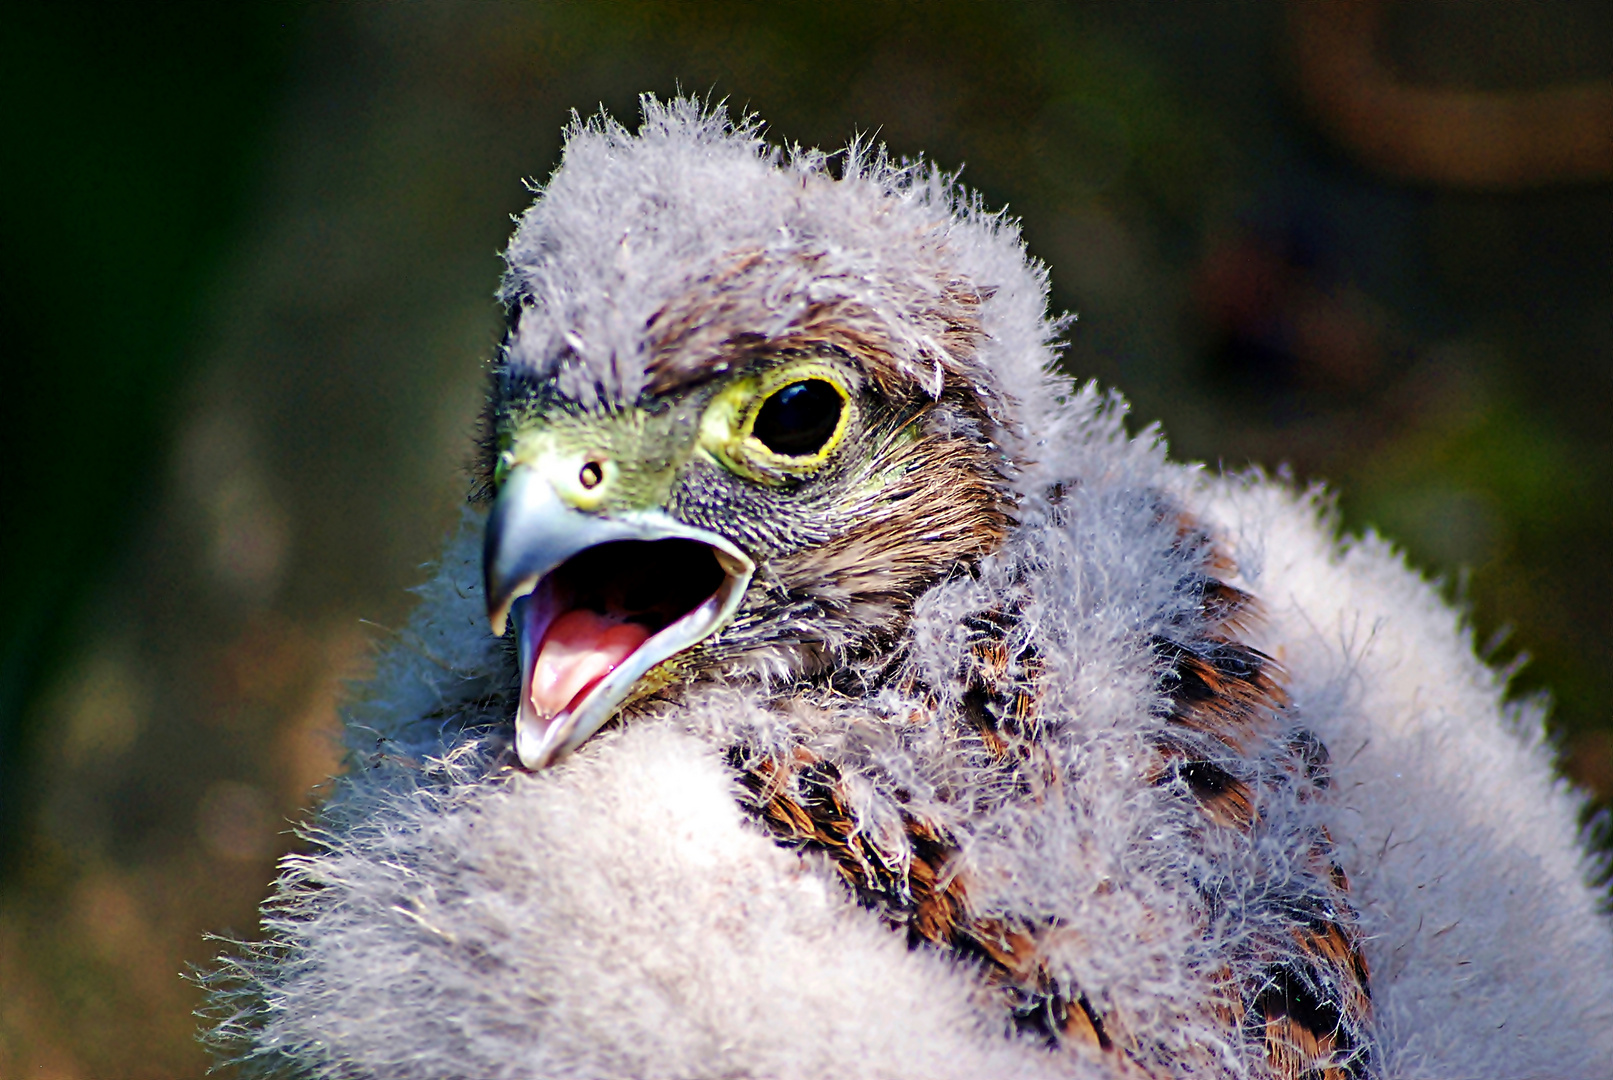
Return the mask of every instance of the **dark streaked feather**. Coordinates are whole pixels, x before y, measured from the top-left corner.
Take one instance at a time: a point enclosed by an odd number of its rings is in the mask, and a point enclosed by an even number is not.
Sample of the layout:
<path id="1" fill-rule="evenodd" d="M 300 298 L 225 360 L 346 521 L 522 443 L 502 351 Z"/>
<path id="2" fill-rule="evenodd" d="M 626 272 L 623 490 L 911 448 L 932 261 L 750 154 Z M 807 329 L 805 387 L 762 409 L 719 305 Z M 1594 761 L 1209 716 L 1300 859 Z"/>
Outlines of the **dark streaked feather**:
<path id="1" fill-rule="evenodd" d="M 968 879 L 953 866 L 958 844 L 938 824 L 905 812 L 906 860 L 894 857 L 861 828 L 836 765 L 806 753 L 752 760 L 742 746 L 729 754 L 753 800 L 752 810 L 781 843 L 827 856 L 859 901 L 905 932 L 911 947 L 937 947 L 980 965 L 1013 1027 L 1045 1038 L 1051 1046 L 1075 1041 L 1124 1055 L 1133 1042 L 1080 991 L 1053 978 L 1042 958 L 1042 939 L 1057 929 L 1026 919 L 983 918 L 971 908 Z M 1157 744 L 1156 784 L 1179 783 L 1202 810 L 1208 827 L 1250 832 L 1258 827 L 1258 789 L 1275 756 L 1284 779 L 1322 789 L 1326 784 L 1326 747 L 1308 730 L 1280 727 L 1287 702 L 1276 663 L 1237 638 L 1259 615 L 1254 598 L 1205 572 L 1183 585 L 1201 593 L 1204 619 L 1189 639 L 1155 638 L 1169 714 Z M 1318 834 L 1303 876 L 1284 885 L 1271 902 L 1282 908 L 1291 932 L 1284 938 L 1257 937 L 1253 944 L 1260 974 L 1238 989 L 1225 1017 L 1230 1027 L 1241 1025 L 1282 1080 L 1344 1080 L 1368 1075 L 1369 986 L 1343 871 L 1329 858 L 1330 839 Z M 1053 780 L 1040 743 L 1037 691 L 1042 665 L 1033 645 L 1014 652 L 1008 641 L 1017 616 L 995 611 L 972 619 L 971 682 L 963 697 L 964 719 L 977 730 L 984 751 L 1021 776 Z M 1208 548 L 1207 566 L 1227 573 L 1231 567 Z M 1146 1070 L 1141 1059 L 1123 1064 Z"/>

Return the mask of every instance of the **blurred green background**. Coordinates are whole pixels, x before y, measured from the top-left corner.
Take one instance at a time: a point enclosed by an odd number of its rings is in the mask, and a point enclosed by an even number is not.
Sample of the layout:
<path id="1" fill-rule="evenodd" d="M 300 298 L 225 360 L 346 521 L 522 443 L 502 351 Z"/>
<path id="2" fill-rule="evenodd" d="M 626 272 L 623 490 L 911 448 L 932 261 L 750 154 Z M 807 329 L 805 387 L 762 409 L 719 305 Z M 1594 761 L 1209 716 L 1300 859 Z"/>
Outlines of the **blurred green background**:
<path id="1" fill-rule="evenodd" d="M 336 764 L 336 698 L 408 608 L 407 588 L 457 515 L 483 363 L 498 338 L 497 252 L 528 195 L 521 179 L 547 175 L 570 110 L 605 108 L 633 123 L 639 91 L 695 90 L 761 114 L 775 139 L 832 147 L 871 131 L 901 154 L 928 153 L 1023 219 L 1031 250 L 1052 265 L 1056 306 L 1080 313 L 1065 360 L 1072 373 L 1124 389 L 1142 421 L 1161 420 L 1179 456 L 1239 467 L 1256 462 L 1334 484 L 1350 527 L 1380 526 L 1471 610 L 1477 638 L 1498 664 L 1519 664 L 1518 693 L 1551 692 L 1565 772 L 1606 804 L 1613 776 L 1613 188 L 1602 156 L 1613 134 L 1553 105 L 1558 88 L 1613 94 L 1613 6 L 1405 2 L 1352 5 L 1365 23 L 1274 4 L 804 4 L 12 5 L 6 15 L 0 226 L 5 506 L 0 567 L 0 1077 L 199 1077 L 208 1064 L 193 1039 L 196 993 L 177 973 L 215 952 L 204 931 L 249 934 L 286 833 Z M 1379 113 L 1475 102 L 1494 110 L 1534 101 L 1575 167 L 1487 130 L 1442 132 L 1443 158 L 1415 141 L 1385 150 L 1350 133 L 1383 128 Z M 1478 167 L 1504 151 L 1505 175 Z"/>

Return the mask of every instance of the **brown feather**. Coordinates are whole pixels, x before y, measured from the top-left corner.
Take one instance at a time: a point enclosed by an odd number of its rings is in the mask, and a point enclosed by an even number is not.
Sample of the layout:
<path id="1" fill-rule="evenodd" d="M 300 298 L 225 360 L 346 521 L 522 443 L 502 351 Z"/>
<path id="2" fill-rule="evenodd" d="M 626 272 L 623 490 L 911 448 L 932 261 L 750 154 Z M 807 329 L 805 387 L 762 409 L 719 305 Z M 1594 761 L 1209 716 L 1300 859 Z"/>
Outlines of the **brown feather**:
<path id="1" fill-rule="evenodd" d="M 1258 824 L 1257 804 L 1251 786 L 1224 767 L 1224 750 L 1239 758 L 1253 757 L 1260 743 L 1273 741 L 1288 698 L 1281 684 L 1282 670 L 1270 657 L 1239 640 L 1260 620 L 1255 598 L 1210 574 L 1234 574 L 1236 564 L 1184 515 L 1178 518 L 1178 544 L 1203 549 L 1204 577 L 1199 589 L 1205 629 L 1200 640 L 1187 645 L 1156 637 L 1155 648 L 1168 663 L 1169 723 L 1180 733 L 1160 739 L 1157 780 L 1182 779 L 1212 825 L 1249 831 Z M 1330 856 L 1331 840 L 1323 829 L 1308 853 L 1312 889 L 1326 899 L 1294 902 L 1296 922 L 1290 942 L 1259 945 L 1255 958 L 1263 962 L 1261 978 L 1243 990 L 1244 1008 L 1255 1017 L 1271 1070 L 1284 1080 L 1342 1080 L 1367 1074 L 1365 1035 L 1371 1012 L 1369 976 L 1348 896 L 1348 877 Z M 1292 779 L 1317 791 L 1327 788 L 1327 749 L 1311 731 L 1288 731 L 1284 747 Z"/>
<path id="2" fill-rule="evenodd" d="M 782 843 L 827 855 L 859 900 L 905 931 L 912 946 L 934 946 L 979 963 L 1019 1029 L 1037 1033 L 1052 1045 L 1081 1044 L 1117 1053 L 1127 1071 L 1147 1069 L 1123 1052 L 1132 1042 L 1076 988 L 1060 987 L 1042 959 L 1049 928 L 977 916 L 971 909 L 967 876 L 952 869 L 957 845 L 938 824 L 907 814 L 902 824 L 911 854 L 901 866 L 861 831 L 835 766 L 804 752 L 747 764 L 736 749 L 735 759 L 760 818 Z M 1215 578 L 1202 579 L 1205 617 L 1198 635 L 1185 644 L 1158 639 L 1169 703 L 1168 730 L 1158 743 L 1157 783 L 1183 779 L 1211 827 L 1248 830 L 1258 824 L 1254 789 L 1224 766 L 1256 756 L 1272 740 L 1287 702 L 1276 663 L 1239 639 L 1259 618 L 1253 597 Z M 1347 897 L 1348 880 L 1328 854 L 1330 842 L 1323 832 L 1309 854 L 1316 881 L 1328 901 L 1311 906 L 1284 946 L 1259 945 L 1260 977 L 1233 993 L 1224 1012 L 1229 1028 L 1238 1029 L 1249 1016 L 1269 1067 L 1284 1080 L 1311 1076 L 1337 1080 L 1365 1075 L 1363 1033 L 1370 1013 L 1369 983 Z M 1056 781 L 1037 732 L 1042 661 L 1032 648 L 1014 655 L 1008 641 L 1015 614 L 998 612 L 976 618 L 964 712 L 987 754 L 1045 785 Z M 1321 790 L 1326 784 L 1326 748 L 1309 732 L 1287 734 L 1287 760 L 1300 780 Z M 1211 562 L 1226 573 L 1230 564 L 1219 554 Z M 1317 992 L 1320 985 L 1341 988 L 1331 995 Z"/>

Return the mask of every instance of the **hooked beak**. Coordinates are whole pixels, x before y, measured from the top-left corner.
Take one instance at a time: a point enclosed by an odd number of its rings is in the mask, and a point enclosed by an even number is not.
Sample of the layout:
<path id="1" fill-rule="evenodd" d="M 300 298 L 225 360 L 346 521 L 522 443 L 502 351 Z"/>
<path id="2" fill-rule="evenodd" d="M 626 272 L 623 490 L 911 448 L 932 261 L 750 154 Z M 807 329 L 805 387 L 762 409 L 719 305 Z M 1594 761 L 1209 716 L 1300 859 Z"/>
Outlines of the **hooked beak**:
<path id="1" fill-rule="evenodd" d="M 517 465 L 507 477 L 488 520 L 483 553 L 487 609 L 493 634 L 503 636 L 509 616 L 515 618 L 522 680 L 516 720 L 516 750 L 526 768 L 541 769 L 580 746 L 605 723 L 650 669 L 712 635 L 732 618 L 754 573 L 755 563 L 733 543 L 714 533 L 686 525 L 657 509 L 602 514 L 573 508 L 538 469 Z"/>

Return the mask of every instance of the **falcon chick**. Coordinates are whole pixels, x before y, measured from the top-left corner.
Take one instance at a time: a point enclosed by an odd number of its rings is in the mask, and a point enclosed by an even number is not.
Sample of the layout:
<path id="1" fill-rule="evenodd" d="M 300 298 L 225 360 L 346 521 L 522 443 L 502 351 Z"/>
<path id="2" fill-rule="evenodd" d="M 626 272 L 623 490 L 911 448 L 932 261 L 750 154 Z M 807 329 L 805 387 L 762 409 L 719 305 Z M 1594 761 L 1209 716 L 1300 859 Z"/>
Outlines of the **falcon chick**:
<path id="1" fill-rule="evenodd" d="M 570 127 L 562 163 L 518 224 L 499 295 L 510 317 L 492 381 L 473 511 L 349 720 L 350 763 L 312 834 L 319 850 L 288 858 L 265 915 L 266 936 L 212 974 L 215 1046 L 255 1074 L 324 1077 L 1301 1077 L 1613 1075 L 1613 940 L 1574 824 L 1578 799 L 1553 777 L 1536 707 L 1504 703 L 1502 680 L 1476 660 L 1460 618 L 1378 538 L 1342 540 L 1322 495 L 1167 462 L 1158 432 L 1126 433 L 1123 402 L 1058 375 L 1044 270 L 1027 257 L 1015 226 L 936 170 L 854 144 L 840 158 L 768 147 L 755 126 L 686 100 L 646 100 L 638 134 L 603 117 Z"/>

